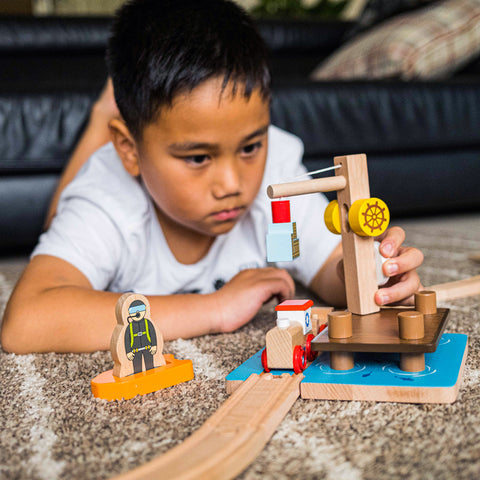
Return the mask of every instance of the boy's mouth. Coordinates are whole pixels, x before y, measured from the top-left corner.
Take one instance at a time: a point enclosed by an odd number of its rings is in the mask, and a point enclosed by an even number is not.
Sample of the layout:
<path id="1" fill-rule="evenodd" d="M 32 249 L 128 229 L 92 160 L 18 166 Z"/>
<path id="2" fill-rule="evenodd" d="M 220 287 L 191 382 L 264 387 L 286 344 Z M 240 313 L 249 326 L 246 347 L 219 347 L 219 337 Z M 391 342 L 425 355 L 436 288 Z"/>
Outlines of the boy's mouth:
<path id="1" fill-rule="evenodd" d="M 214 213 L 210 215 L 217 221 L 222 221 L 220 222 L 234 220 L 238 218 L 244 210 L 244 207 L 235 207 L 237 208 L 222 210 L 223 211 L 214 212 Z"/>

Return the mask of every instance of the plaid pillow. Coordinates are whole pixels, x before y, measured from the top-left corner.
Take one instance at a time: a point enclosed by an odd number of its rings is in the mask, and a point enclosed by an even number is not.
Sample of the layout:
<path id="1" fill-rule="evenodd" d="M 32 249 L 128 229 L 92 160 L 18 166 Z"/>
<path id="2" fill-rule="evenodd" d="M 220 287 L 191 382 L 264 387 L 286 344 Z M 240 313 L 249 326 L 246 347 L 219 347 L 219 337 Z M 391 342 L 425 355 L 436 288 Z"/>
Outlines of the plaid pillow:
<path id="1" fill-rule="evenodd" d="M 436 0 L 368 0 L 360 15 L 352 28 L 348 30 L 345 40 L 349 40 L 355 36 L 384 21 L 396 15 L 425 7 L 428 3 L 432 3 Z"/>
<path id="2" fill-rule="evenodd" d="M 398 77 L 405 80 L 416 78 L 435 78 L 446 76 L 465 64 L 480 52 L 480 0 L 446 0 L 414 13 L 404 14 L 386 22 L 347 43 L 320 65 L 312 74 L 314 80 L 361 78 L 365 79 Z"/>

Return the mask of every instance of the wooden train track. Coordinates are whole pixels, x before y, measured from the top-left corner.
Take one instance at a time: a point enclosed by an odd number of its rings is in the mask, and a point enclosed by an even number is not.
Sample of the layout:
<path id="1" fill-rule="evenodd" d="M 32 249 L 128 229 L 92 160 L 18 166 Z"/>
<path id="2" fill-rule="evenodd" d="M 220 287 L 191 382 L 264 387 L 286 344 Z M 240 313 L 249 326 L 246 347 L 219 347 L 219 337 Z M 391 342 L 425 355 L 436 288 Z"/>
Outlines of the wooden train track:
<path id="1" fill-rule="evenodd" d="M 428 290 L 436 291 L 437 301 L 442 302 L 454 300 L 471 296 L 480 295 L 480 275 L 471 277 L 457 281 L 435 285 L 428 287 Z"/>
<path id="2" fill-rule="evenodd" d="M 277 427 L 301 393 L 299 385 L 304 376 L 284 374 L 280 376 L 269 374 L 256 375 L 252 374 L 206 422 L 203 426 L 184 442 L 163 455 L 146 464 L 115 478 L 114 480 L 151 480 L 155 478 L 182 479 L 230 479 L 242 472 L 262 450 Z"/>

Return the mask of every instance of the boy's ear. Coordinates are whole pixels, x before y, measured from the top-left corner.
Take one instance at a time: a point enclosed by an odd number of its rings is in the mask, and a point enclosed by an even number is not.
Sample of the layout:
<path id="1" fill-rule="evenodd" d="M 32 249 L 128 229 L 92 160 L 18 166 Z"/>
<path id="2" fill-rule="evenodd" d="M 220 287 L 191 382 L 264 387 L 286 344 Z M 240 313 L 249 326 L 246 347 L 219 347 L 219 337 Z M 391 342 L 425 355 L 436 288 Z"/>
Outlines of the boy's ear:
<path id="1" fill-rule="evenodd" d="M 132 176 L 137 177 L 140 173 L 138 151 L 137 144 L 123 120 L 117 119 L 112 119 L 109 123 L 109 128 L 111 133 L 112 141 L 117 152 L 122 161 L 124 167 Z"/>

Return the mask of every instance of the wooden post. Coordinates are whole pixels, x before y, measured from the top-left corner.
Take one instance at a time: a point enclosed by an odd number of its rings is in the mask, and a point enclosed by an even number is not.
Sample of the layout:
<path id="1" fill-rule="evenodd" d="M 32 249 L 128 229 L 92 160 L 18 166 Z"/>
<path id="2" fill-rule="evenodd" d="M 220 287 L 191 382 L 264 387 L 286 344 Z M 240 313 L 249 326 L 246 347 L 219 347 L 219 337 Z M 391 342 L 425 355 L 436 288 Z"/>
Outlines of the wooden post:
<path id="1" fill-rule="evenodd" d="M 374 300 L 375 293 L 378 289 L 376 274 L 376 268 L 374 252 L 374 237 L 361 237 L 353 232 L 348 223 L 348 212 L 352 204 L 357 200 L 370 198 L 367 163 L 365 154 L 334 157 L 334 164 L 342 167 L 336 170 L 336 175 L 347 178 L 346 187 L 337 192 L 341 221 L 341 230 L 344 260 L 345 277 L 347 300 L 347 305 L 350 312 L 360 315 L 365 315 L 377 312 L 381 310 Z"/>
<path id="2" fill-rule="evenodd" d="M 428 314 L 436 314 L 437 312 L 436 299 L 436 295 L 435 291 L 422 291 L 415 293 L 415 310 L 425 315 Z"/>
<path id="3" fill-rule="evenodd" d="M 328 334 L 331 339 L 342 339 L 352 337 L 352 314 L 347 311 L 337 311 L 328 314 Z M 351 370 L 354 366 L 354 356 L 353 352 L 344 352 L 330 351 L 330 367 L 335 370 Z"/>
<path id="4" fill-rule="evenodd" d="M 423 313 L 416 311 L 406 311 L 398 314 L 399 330 L 399 337 L 405 340 L 417 340 L 424 337 L 424 317 Z M 400 369 L 404 371 L 413 372 L 419 372 L 425 370 L 425 359 L 423 353 L 400 353 Z"/>

